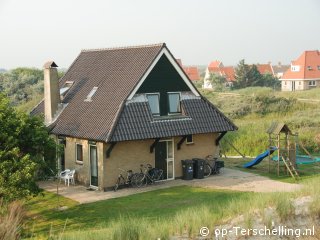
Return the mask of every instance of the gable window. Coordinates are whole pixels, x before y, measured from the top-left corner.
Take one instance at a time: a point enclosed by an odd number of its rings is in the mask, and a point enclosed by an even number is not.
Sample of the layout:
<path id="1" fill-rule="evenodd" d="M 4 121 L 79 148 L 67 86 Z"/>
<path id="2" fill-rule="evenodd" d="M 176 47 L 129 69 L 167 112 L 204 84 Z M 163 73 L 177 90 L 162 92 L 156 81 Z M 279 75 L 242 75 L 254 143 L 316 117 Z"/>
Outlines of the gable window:
<path id="1" fill-rule="evenodd" d="M 186 144 L 193 144 L 193 135 L 188 135 L 186 139 Z"/>
<path id="2" fill-rule="evenodd" d="M 316 86 L 316 81 L 312 80 L 313 81 L 309 81 L 309 86 Z"/>
<path id="3" fill-rule="evenodd" d="M 147 97 L 150 108 L 153 115 L 159 116 L 160 114 L 159 102 L 159 98 L 160 98 L 158 93 L 153 93 L 155 94 L 146 94 L 146 98 Z"/>
<path id="4" fill-rule="evenodd" d="M 81 144 L 76 144 L 76 161 L 79 162 L 83 162 L 83 148 Z"/>
<path id="5" fill-rule="evenodd" d="M 180 93 L 176 92 L 177 93 L 168 93 L 169 109 L 169 114 L 174 114 L 181 113 L 180 100 Z"/>

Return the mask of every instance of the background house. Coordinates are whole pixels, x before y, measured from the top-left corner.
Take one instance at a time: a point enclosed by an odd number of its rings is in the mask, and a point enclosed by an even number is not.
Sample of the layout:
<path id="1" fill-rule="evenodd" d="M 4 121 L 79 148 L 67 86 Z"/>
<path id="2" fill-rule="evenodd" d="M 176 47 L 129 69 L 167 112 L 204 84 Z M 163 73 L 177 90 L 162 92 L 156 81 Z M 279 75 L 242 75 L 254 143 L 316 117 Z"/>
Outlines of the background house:
<path id="1" fill-rule="evenodd" d="M 281 87 L 282 91 L 287 91 L 306 90 L 320 86 L 320 52 L 317 50 L 313 51 L 304 51 L 296 60 L 292 61 L 290 67 L 284 74 L 281 78 Z"/>
<path id="2" fill-rule="evenodd" d="M 279 61 L 277 65 L 273 65 L 272 67 L 274 74 L 274 76 L 278 78 L 278 79 L 282 78 L 283 74 L 290 68 L 290 65 L 284 65 L 280 62 Z"/>
<path id="3" fill-rule="evenodd" d="M 182 60 L 180 59 L 176 59 L 178 63 L 183 69 L 189 78 L 190 80 L 194 81 L 198 81 L 200 80 L 200 76 L 198 67 L 196 66 L 185 66 L 182 64 Z"/>
<path id="4" fill-rule="evenodd" d="M 267 64 L 256 64 L 257 68 L 261 75 L 262 74 L 271 74 L 273 77 L 274 75 L 275 77 L 273 68 L 270 62 Z"/>
<path id="5" fill-rule="evenodd" d="M 216 75 L 224 77 L 226 80 L 226 87 L 228 87 L 232 86 L 234 81 L 235 81 L 235 70 L 233 66 L 227 66 L 225 67 L 221 61 L 215 60 L 210 63 L 206 69 L 205 74 L 203 88 L 206 89 L 212 89 L 213 87 L 211 81 L 210 81 L 212 74 L 216 74 Z"/>
<path id="6" fill-rule="evenodd" d="M 201 158 L 210 154 L 215 154 L 218 150 L 219 141 L 229 131 L 233 131 L 238 128 L 214 106 L 208 101 L 202 97 L 168 49 L 165 44 L 152 45 L 82 51 L 62 78 L 58 82 L 56 64 L 52 61 L 45 64 L 45 99 L 32 110 L 31 115 L 44 114 L 46 123 L 50 128 L 57 141 L 64 144 L 64 151 L 59 158 L 59 165 L 61 169 L 65 168 L 76 169 L 76 175 L 77 181 L 93 188 L 103 189 L 112 187 L 116 182 L 119 168 L 139 171 L 140 164 L 150 164 L 163 170 L 165 179 L 169 180 L 182 177 L 181 159 Z"/>

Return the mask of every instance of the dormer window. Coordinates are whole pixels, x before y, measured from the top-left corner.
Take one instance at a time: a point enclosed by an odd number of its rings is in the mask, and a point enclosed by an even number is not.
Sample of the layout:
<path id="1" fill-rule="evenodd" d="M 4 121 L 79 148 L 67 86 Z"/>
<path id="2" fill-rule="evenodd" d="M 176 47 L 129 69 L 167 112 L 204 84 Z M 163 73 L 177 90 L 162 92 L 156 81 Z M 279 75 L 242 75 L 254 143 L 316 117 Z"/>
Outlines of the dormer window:
<path id="1" fill-rule="evenodd" d="M 160 112 L 159 101 L 160 98 L 159 93 L 154 93 L 150 94 L 146 94 L 146 96 L 148 100 L 148 101 L 152 114 L 156 116 L 160 116 Z"/>
<path id="2" fill-rule="evenodd" d="M 172 93 L 168 93 L 169 112 L 167 113 L 172 114 L 179 114 L 181 113 L 180 98 L 180 93 L 178 92 L 174 92 Z"/>

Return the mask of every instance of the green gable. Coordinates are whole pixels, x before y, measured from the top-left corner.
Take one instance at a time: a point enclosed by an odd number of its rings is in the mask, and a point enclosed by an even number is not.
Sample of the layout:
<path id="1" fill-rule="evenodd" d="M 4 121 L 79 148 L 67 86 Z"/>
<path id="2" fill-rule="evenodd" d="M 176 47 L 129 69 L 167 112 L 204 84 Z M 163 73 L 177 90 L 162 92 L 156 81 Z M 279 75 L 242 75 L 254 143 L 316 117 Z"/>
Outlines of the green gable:
<path id="1" fill-rule="evenodd" d="M 170 62 L 164 54 L 159 60 L 148 76 L 140 87 L 137 93 L 160 93 L 160 115 L 167 115 L 168 111 L 168 99 L 167 92 L 174 92 L 191 91 L 190 89 L 179 74 L 174 67 Z"/>

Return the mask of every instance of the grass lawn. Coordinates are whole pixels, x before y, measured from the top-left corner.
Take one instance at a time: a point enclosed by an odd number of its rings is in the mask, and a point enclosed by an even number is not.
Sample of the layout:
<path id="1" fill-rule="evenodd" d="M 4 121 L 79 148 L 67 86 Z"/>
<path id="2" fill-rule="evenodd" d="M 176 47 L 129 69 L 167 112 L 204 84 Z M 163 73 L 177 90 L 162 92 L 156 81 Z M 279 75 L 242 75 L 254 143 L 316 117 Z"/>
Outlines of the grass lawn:
<path id="1" fill-rule="evenodd" d="M 227 207 L 233 199 L 247 199 L 254 193 L 249 193 L 189 187 L 190 186 L 182 186 L 166 189 L 153 191 L 120 198 L 101 201 L 93 203 L 79 205 L 75 202 L 66 198 L 60 197 L 60 204 L 68 206 L 68 210 L 60 211 L 56 211 L 57 201 L 57 196 L 52 193 L 45 192 L 43 196 L 38 196 L 25 203 L 28 213 L 29 220 L 26 227 L 28 232 L 33 232 L 34 236 L 47 236 L 51 234 L 57 234 L 63 230 L 65 223 L 67 231 L 73 230 L 96 229 L 106 226 L 122 217 L 127 218 L 148 219 L 148 221 L 156 221 L 163 219 L 170 219 L 180 212 L 190 208 L 205 206 L 210 208 L 213 214 L 218 218 L 223 215 L 223 209 Z"/>

